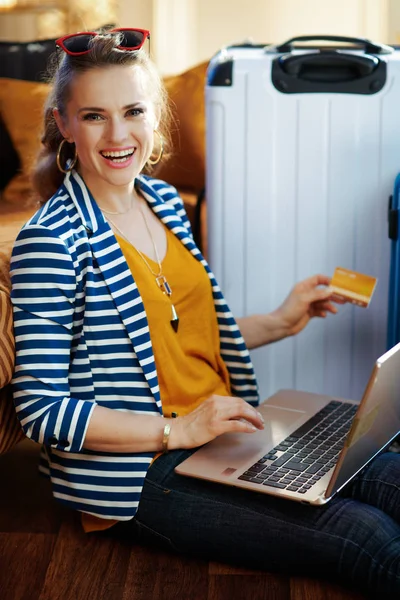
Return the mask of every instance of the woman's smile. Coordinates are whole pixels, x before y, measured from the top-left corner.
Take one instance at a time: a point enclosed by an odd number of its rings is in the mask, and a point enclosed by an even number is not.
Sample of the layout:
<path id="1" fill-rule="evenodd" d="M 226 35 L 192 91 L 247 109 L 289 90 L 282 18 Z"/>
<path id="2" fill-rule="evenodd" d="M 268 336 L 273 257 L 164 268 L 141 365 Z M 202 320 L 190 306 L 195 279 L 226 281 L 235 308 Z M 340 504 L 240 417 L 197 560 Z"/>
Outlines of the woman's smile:
<path id="1" fill-rule="evenodd" d="M 129 148 L 116 148 L 108 149 L 100 151 L 100 155 L 102 156 L 105 161 L 105 164 L 111 168 L 116 168 L 118 169 L 125 168 L 131 165 L 133 161 L 136 148 L 134 146 Z"/>

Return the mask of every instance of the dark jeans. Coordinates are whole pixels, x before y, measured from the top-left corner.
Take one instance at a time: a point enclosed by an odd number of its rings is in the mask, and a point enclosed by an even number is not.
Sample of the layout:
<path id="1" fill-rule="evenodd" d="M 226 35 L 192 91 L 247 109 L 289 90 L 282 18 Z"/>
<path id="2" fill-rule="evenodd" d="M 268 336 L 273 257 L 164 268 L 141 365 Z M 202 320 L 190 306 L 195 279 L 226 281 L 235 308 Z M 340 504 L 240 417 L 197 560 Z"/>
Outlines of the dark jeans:
<path id="1" fill-rule="evenodd" d="M 257 493 L 176 475 L 173 467 L 188 456 L 191 451 L 174 451 L 157 459 L 149 469 L 137 515 L 132 521 L 120 523 L 113 529 L 121 534 L 183 553 L 254 568 L 328 578 L 350 584 L 370 597 L 378 599 L 400 598 L 400 454 L 385 453 L 376 458 L 353 483 L 347 487 L 345 495 L 339 495 L 324 507 L 313 507 Z"/>

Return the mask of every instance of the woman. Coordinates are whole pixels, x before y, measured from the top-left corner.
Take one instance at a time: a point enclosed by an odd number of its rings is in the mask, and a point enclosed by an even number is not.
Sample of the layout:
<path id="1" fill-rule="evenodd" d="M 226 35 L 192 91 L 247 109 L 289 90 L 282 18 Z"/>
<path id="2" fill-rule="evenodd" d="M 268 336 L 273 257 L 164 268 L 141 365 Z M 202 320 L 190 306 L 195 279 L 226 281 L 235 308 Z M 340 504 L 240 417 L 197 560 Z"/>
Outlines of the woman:
<path id="1" fill-rule="evenodd" d="M 58 41 L 60 57 L 46 111 L 42 150 L 35 173 L 36 186 L 45 203 L 22 230 L 13 249 L 12 272 L 17 361 L 14 382 L 15 407 L 26 435 L 43 445 L 41 469 L 52 477 L 54 496 L 81 513 L 86 532 L 111 528 L 111 532 L 156 540 L 181 551 L 262 568 L 338 577 L 387 598 L 400 592 L 400 469 L 398 455 L 385 454 L 375 460 L 348 490 L 348 497 L 338 497 L 321 509 L 177 476 L 173 468 L 197 447 L 228 431 L 251 433 L 264 427 L 256 407 L 258 400 L 256 380 L 247 350 L 300 332 L 311 318 L 337 312 L 330 300 L 329 278 L 319 275 L 297 284 L 281 307 L 272 313 L 234 320 L 208 266 L 193 242 L 187 217 L 175 189 L 165 183 L 141 174 L 159 159 L 168 136 L 168 114 L 163 88 L 142 47 L 149 32 L 123 29 L 102 34 L 72 35 Z"/>

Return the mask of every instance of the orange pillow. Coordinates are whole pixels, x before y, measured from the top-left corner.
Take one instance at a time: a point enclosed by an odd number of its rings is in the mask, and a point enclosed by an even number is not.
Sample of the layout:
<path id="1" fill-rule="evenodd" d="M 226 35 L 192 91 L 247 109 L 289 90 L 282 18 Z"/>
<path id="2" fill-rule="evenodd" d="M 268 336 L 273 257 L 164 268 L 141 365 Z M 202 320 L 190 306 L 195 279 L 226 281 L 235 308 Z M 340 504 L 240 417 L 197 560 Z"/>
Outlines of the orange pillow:
<path id="1" fill-rule="evenodd" d="M 0 454 L 4 453 L 25 437 L 16 415 L 9 383 L 12 377 L 14 366 L 14 355 L 15 347 L 13 329 L 13 323 L 12 306 L 9 294 L 11 285 L 9 274 L 9 265 L 12 243 L 8 244 L 3 244 L 0 253 Z"/>
<path id="2" fill-rule="evenodd" d="M 11 381 L 14 365 L 14 353 L 15 347 L 12 323 L 13 325 L 12 307 L 9 292 L 1 283 L 0 285 L 0 388 L 4 387 Z"/>
<path id="3" fill-rule="evenodd" d="M 30 177 L 30 173 L 36 156 L 40 148 L 40 139 L 42 131 L 43 111 L 44 104 L 49 92 L 49 85 L 45 83 L 30 82 L 13 79 L 0 78 L 0 112 L 15 149 L 20 157 L 21 171 L 8 184 L 2 193 L 2 200 L 23 207 L 27 207 L 35 202 Z"/>
<path id="4" fill-rule="evenodd" d="M 155 175 L 178 188 L 192 189 L 198 192 L 205 186 L 205 108 L 204 95 L 207 61 L 178 75 L 164 78 L 164 82 L 171 102 L 171 106 L 177 125 L 172 127 L 173 155 L 169 161 L 161 165 Z"/>

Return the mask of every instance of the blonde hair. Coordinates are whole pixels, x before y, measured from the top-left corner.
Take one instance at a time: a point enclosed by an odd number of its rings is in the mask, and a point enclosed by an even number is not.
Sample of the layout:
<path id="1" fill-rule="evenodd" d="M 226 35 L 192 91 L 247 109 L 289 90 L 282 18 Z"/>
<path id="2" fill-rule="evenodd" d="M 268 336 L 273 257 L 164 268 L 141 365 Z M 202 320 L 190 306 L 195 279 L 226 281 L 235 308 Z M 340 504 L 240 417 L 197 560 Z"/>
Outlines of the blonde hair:
<path id="1" fill-rule="evenodd" d="M 45 105 L 44 114 L 44 131 L 41 139 L 42 147 L 38 155 L 32 174 L 33 186 L 39 197 L 39 201 L 44 203 L 56 192 L 63 182 L 64 174 L 58 170 L 56 159 L 59 146 L 64 138 L 59 130 L 53 114 L 53 110 L 56 106 L 61 116 L 65 117 L 67 104 L 70 98 L 72 82 L 76 76 L 93 69 L 116 66 L 137 66 L 146 72 L 152 87 L 154 105 L 160 116 L 158 130 L 163 138 L 164 146 L 163 160 L 168 159 L 171 142 L 170 128 L 171 120 L 171 113 L 168 102 L 167 94 L 162 81 L 154 65 L 144 50 L 132 51 L 124 51 L 117 48 L 121 41 L 122 34 L 110 33 L 104 31 L 90 40 L 90 52 L 80 56 L 71 56 L 65 53 L 57 52 L 50 61 L 48 80 L 51 85 L 51 89 Z M 65 144 L 63 150 L 63 161 L 74 157 L 75 145 Z M 143 172 L 149 174 L 153 171 L 152 166 L 147 162 Z M 154 151 L 157 155 L 160 148 L 155 147 Z M 159 143 L 158 136 L 155 136 L 155 144 Z"/>

